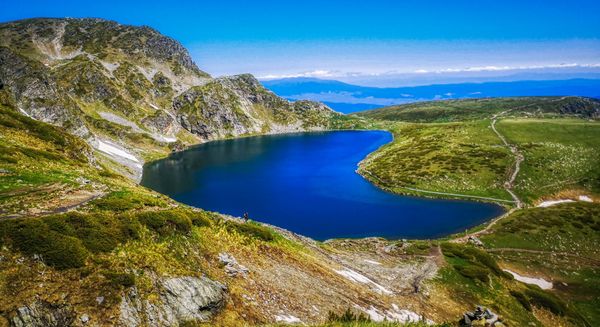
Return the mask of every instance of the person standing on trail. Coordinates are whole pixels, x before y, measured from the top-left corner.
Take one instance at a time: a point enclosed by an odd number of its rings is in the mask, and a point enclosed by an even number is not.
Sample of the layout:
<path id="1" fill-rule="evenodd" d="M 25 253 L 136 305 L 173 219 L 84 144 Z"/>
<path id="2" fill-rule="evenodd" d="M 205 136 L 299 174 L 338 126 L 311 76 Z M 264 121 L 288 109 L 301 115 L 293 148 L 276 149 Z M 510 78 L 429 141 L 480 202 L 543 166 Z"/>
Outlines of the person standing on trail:
<path id="1" fill-rule="evenodd" d="M 245 212 L 243 216 L 244 223 L 245 221 L 246 223 L 249 219 L 249 216 L 247 212 Z"/>

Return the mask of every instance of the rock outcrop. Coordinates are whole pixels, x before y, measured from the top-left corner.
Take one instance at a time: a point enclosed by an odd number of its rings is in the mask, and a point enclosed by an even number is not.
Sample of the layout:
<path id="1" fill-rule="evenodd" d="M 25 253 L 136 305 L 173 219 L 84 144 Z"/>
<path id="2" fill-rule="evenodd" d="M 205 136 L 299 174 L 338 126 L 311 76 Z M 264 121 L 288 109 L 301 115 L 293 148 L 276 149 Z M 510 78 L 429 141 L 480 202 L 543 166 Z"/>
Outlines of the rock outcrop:
<path id="1" fill-rule="evenodd" d="M 46 302 L 38 301 L 26 306 L 20 307 L 13 314 L 13 316 L 10 321 L 11 326 L 18 327 L 56 327 L 71 326 L 75 319 L 75 314 L 68 306 L 51 304 Z"/>
<path id="2" fill-rule="evenodd" d="M 199 322 L 206 321 L 224 305 L 226 288 L 221 284 L 206 278 L 184 277 L 162 279 L 159 283 L 159 301 L 150 301 L 141 297 L 136 288 L 132 288 L 123 298 L 120 307 L 121 312 L 120 321 L 123 326 L 177 326 L 185 322 Z"/>
<path id="3" fill-rule="evenodd" d="M 292 103 L 277 96 L 262 86 L 252 75 L 245 74 L 216 79 L 201 86 L 194 87 L 175 98 L 173 104 L 178 120 L 182 127 L 205 140 L 255 133 L 274 133 L 290 131 L 297 131 L 326 128 L 331 117 L 336 114 L 332 110 L 320 103 L 309 101 L 303 101 Z"/>

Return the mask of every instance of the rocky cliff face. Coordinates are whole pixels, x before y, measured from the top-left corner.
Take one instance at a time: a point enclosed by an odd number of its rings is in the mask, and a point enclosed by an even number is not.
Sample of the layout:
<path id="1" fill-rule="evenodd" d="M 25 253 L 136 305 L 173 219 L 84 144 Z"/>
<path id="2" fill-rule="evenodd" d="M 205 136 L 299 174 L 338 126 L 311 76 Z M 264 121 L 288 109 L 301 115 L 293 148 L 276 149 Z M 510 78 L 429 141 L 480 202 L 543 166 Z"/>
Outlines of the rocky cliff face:
<path id="1" fill-rule="evenodd" d="M 230 136 L 235 136 L 253 133 L 263 133 L 306 130 L 327 127 L 327 119 L 334 114 L 330 109 L 320 103 L 305 101 L 299 106 L 282 99 L 266 89 L 251 75 L 237 75 L 213 80 L 201 86 L 194 87 L 175 98 L 173 106 L 177 114 L 177 119 L 184 128 L 206 140 Z M 310 119 L 309 111 L 325 119 L 314 121 Z"/>
<path id="2" fill-rule="evenodd" d="M 246 134 L 284 132 L 327 128 L 330 118 L 336 114 L 321 104 L 310 102 L 295 104 L 278 97 L 266 89 L 250 74 L 214 79 L 197 67 L 186 50 L 181 44 L 149 27 L 135 27 L 99 19 L 30 19 L 0 25 L 0 98 L 4 104 L 17 109 L 32 118 L 64 127 L 70 132 L 85 139 L 123 173 L 135 179 L 140 178 L 142 165 L 145 160 L 166 154 L 172 149 L 179 149 L 184 145 L 215 139 Z"/>

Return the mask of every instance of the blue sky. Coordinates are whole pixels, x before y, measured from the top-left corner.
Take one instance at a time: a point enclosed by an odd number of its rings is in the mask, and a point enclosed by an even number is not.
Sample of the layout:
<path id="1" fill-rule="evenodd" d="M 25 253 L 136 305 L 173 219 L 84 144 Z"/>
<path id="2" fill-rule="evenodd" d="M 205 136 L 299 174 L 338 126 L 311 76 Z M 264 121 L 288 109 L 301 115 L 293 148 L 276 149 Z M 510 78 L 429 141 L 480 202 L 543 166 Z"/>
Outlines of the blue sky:
<path id="1" fill-rule="evenodd" d="M 502 71 L 549 70 L 577 69 L 583 71 L 600 69 L 600 34 L 600 1 L 516 1 L 512 0 L 498 1 L 322 1 L 163 1 L 6 1 L 0 13 L 0 21 L 7 21 L 33 17 L 99 17 L 135 25 L 148 25 L 182 42 L 190 51 L 199 66 L 214 75 L 250 72 L 260 77 L 305 76 L 345 79 L 378 78 L 382 76 L 419 76 L 496 73 Z"/>

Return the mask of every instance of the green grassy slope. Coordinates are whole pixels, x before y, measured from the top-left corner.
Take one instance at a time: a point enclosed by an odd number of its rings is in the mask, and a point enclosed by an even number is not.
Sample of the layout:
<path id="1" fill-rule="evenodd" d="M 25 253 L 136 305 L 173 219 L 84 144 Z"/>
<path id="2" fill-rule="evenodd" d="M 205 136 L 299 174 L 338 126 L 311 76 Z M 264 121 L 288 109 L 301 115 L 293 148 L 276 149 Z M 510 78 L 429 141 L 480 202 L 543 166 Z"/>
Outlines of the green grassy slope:
<path id="1" fill-rule="evenodd" d="M 571 316 L 577 316 L 591 327 L 600 317 L 600 253 L 598 246 L 600 239 L 600 205 L 580 202 L 560 205 L 547 208 L 533 208 L 516 212 L 493 227 L 491 233 L 482 237 L 487 249 L 506 267 L 527 276 L 537 276 L 553 282 L 554 286 L 552 293 L 565 301 Z"/>
<path id="2" fill-rule="evenodd" d="M 497 98 L 437 101 L 417 103 L 387 107 L 355 113 L 355 115 L 380 120 L 420 122 L 446 122 L 485 119 L 497 113 L 507 110 L 511 110 L 529 115 L 571 115 L 586 118 L 600 117 L 600 100 L 576 97 L 516 97 L 514 98 Z"/>
<path id="3" fill-rule="evenodd" d="M 584 193 L 589 192 L 596 194 L 600 194 L 600 123 L 580 120 L 550 119 L 508 119 L 500 121 L 497 125 L 498 130 L 505 135 L 510 143 L 517 145 L 522 152 L 526 159 L 522 164 L 520 174 L 517 178 L 516 191 L 527 203 L 546 196 L 550 197 L 554 194 L 567 189 L 579 190 Z"/>
<path id="4" fill-rule="evenodd" d="M 515 168 L 515 156 L 491 128 L 492 118 L 497 118 L 496 130 L 526 158 L 521 164 L 512 189 L 526 204 L 533 204 L 543 198 L 551 198 L 563 191 L 571 191 L 570 197 L 578 194 L 595 195 L 600 191 L 599 171 L 600 163 L 600 122 L 588 118 L 597 116 L 597 101 L 584 98 L 569 97 L 565 98 L 518 98 L 444 101 L 385 108 L 359 113 L 360 117 L 372 118 L 393 132 L 395 137 L 393 142 L 372 154 L 362 163 L 361 170 L 367 178 L 395 192 L 436 196 L 451 196 L 456 194 L 506 200 L 512 200 L 505 187 Z M 449 195 L 422 192 L 418 191 L 441 192 Z"/>
<path id="5" fill-rule="evenodd" d="M 510 165 L 512 159 L 508 150 L 502 146 L 500 141 L 489 127 L 489 120 L 465 123 L 427 124 L 399 123 L 388 126 L 394 135 L 394 141 L 372 154 L 362 163 L 360 170 L 366 172 L 365 177 L 376 176 L 376 182 L 399 193 L 411 193 L 412 191 L 404 187 L 440 192 L 454 193 L 510 200 L 510 195 L 502 188 L 506 167 Z"/>

